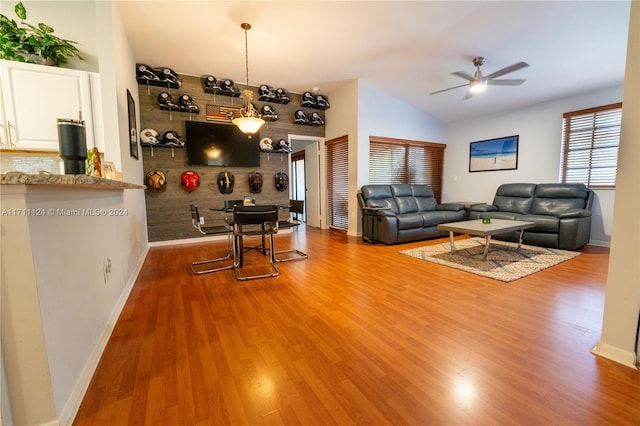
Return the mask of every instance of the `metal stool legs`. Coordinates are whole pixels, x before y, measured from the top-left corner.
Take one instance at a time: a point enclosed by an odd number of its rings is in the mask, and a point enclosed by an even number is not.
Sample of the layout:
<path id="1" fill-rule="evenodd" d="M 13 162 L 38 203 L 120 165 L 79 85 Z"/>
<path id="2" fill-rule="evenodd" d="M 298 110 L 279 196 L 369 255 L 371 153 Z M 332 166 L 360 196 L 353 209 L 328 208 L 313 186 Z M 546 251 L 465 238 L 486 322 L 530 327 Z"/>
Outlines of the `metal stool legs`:
<path id="1" fill-rule="evenodd" d="M 273 205 L 266 206 L 235 206 L 233 223 L 234 227 L 233 262 L 234 274 L 237 280 L 245 280 L 274 277 L 280 275 L 280 272 L 276 265 L 274 235 L 278 230 L 278 207 Z M 262 245 L 257 247 L 252 247 L 252 249 L 260 248 L 263 254 L 269 251 L 270 267 L 270 272 L 266 273 L 244 276 L 240 273 L 243 266 L 245 250 L 243 244 L 244 237 L 260 237 L 262 241 Z M 265 238 L 268 234 L 270 245 L 268 249 L 265 246 Z"/>
<path id="2" fill-rule="evenodd" d="M 228 241 L 227 254 L 226 256 L 214 259 L 210 259 L 193 262 L 190 265 L 190 269 L 194 274 L 198 275 L 221 271 L 231 269 L 234 267 L 233 263 L 224 266 L 212 267 L 201 269 L 204 265 L 211 265 L 228 260 L 232 260 L 233 252 L 231 245 L 232 245 L 230 231 L 227 235 Z"/>
<path id="3" fill-rule="evenodd" d="M 300 200 L 290 200 L 289 211 L 291 214 L 295 214 L 296 216 L 293 220 L 289 220 L 284 222 L 280 222 L 280 226 L 287 228 L 295 228 L 301 225 L 302 221 L 298 217 L 298 215 L 303 215 L 304 211 L 304 201 Z M 286 254 L 290 253 L 292 254 L 284 258 L 276 259 L 277 262 L 283 262 L 300 260 L 304 260 L 308 258 L 307 254 L 297 249 L 293 248 L 291 249 L 278 251 L 274 254 L 278 255 L 281 254 Z"/>
<path id="4" fill-rule="evenodd" d="M 200 216 L 198 206 L 190 203 L 190 208 L 192 220 L 192 224 L 202 235 L 226 234 L 228 242 L 227 247 L 227 252 L 226 256 L 214 259 L 210 259 L 193 262 L 189 265 L 192 272 L 197 275 L 227 270 L 233 268 L 233 263 L 224 266 L 212 267 L 205 267 L 203 270 L 203 266 L 208 265 L 212 266 L 217 263 L 232 259 L 231 235 L 232 229 L 228 226 L 213 226 L 203 227 L 200 223 Z"/>

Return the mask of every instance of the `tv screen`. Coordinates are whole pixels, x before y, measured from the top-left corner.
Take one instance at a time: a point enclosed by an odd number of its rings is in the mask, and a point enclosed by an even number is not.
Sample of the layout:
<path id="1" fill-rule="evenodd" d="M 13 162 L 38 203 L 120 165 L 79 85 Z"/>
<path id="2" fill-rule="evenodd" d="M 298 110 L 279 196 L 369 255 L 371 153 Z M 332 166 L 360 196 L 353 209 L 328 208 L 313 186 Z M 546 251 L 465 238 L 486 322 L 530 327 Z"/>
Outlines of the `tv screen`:
<path id="1" fill-rule="evenodd" d="M 204 122 L 186 121 L 186 142 L 188 165 L 236 167 L 260 167 L 259 133 L 253 134 L 251 139 L 234 125 L 219 124 Z"/>

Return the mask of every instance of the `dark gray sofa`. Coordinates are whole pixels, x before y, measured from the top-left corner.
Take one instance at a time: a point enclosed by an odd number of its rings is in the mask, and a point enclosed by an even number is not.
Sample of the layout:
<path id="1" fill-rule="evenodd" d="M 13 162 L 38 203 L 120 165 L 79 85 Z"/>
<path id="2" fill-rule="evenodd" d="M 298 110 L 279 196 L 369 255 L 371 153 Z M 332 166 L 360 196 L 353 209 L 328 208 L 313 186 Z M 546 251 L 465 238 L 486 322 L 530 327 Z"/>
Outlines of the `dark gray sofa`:
<path id="1" fill-rule="evenodd" d="M 591 212 L 594 194 L 584 184 L 572 184 L 550 183 L 541 184 L 525 183 L 511 183 L 498 186 L 492 205 L 476 205 L 471 208 L 470 219 L 476 219 L 486 217 L 536 222 L 536 227 L 524 231 L 523 242 L 527 244 L 570 250 L 575 250 L 587 244 L 590 238 L 591 220 Z M 493 238 L 511 241 L 518 241 L 519 232 L 496 234 Z"/>
<path id="2" fill-rule="evenodd" d="M 390 185 L 364 185 L 357 195 L 360 207 L 363 208 L 363 239 L 390 244 L 394 244 L 420 240 L 446 234 L 436 228 L 438 224 L 463 220 L 467 220 L 467 214 L 463 205 L 454 203 L 444 204 L 438 204 L 429 185 L 419 184 L 392 184 Z M 384 208 L 379 210 L 370 210 L 366 208 Z"/>

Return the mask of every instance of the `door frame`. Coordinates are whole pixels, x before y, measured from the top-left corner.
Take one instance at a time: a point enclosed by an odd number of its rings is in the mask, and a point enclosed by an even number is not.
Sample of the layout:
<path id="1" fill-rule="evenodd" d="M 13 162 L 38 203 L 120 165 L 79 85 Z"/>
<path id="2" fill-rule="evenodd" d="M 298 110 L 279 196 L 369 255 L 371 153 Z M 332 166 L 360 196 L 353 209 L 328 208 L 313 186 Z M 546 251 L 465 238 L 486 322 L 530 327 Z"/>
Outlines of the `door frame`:
<path id="1" fill-rule="evenodd" d="M 322 184 L 326 181 L 326 173 L 324 137 L 289 134 L 288 141 L 293 151 L 297 151 L 315 143 L 318 149 L 318 167 L 319 171 L 318 186 L 315 188 L 308 188 L 306 195 L 316 193 L 319 201 L 319 210 L 318 215 L 321 228 L 327 228 L 326 213 L 326 185 Z M 289 174 L 292 176 L 291 156 L 288 156 L 289 166 Z M 305 158 L 305 163 L 310 159 Z M 309 216 L 307 213 L 307 221 Z"/>

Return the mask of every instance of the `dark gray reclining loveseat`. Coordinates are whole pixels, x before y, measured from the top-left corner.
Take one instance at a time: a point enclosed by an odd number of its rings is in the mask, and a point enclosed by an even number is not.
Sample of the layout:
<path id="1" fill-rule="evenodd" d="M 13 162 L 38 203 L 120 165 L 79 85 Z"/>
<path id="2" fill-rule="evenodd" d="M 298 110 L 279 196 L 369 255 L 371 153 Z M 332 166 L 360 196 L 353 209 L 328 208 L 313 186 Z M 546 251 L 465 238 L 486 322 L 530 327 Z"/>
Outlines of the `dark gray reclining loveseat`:
<path id="1" fill-rule="evenodd" d="M 466 220 L 467 214 L 463 205 L 455 203 L 443 204 L 438 204 L 429 185 L 419 184 L 392 184 L 390 185 L 364 185 L 357 195 L 360 207 L 365 207 L 363 217 L 363 239 L 391 244 L 401 243 L 420 240 L 446 234 L 437 229 L 437 224 Z M 383 208 L 379 210 L 367 210 L 366 207 Z"/>
<path id="2" fill-rule="evenodd" d="M 528 244 L 570 250 L 575 250 L 587 244 L 590 238 L 591 220 L 591 212 L 593 200 L 593 192 L 582 184 L 572 184 L 550 183 L 543 184 L 521 183 L 511 183 L 498 186 L 492 205 L 477 205 L 472 207 L 470 214 L 471 219 L 486 217 L 505 219 L 511 219 L 535 222 L 536 226 L 525 231 L 523 237 L 523 243 Z M 497 234 L 493 238 L 517 242 L 519 232 Z"/>

